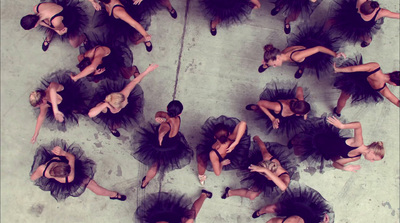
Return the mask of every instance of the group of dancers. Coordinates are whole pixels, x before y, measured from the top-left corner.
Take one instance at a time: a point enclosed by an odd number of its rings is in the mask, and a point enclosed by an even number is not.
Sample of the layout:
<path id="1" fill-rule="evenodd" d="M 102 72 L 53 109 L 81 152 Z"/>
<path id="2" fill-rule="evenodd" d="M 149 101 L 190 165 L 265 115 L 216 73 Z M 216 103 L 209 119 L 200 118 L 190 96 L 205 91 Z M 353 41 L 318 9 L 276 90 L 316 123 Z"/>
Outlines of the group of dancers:
<path id="1" fill-rule="evenodd" d="M 290 36 L 288 48 L 280 50 L 269 44 L 265 45 L 262 65 L 257 69 L 261 73 L 287 62 L 297 65 L 296 80 L 304 74 L 315 74 L 317 78 L 327 77 L 333 73 L 340 73 L 335 80 L 334 87 L 342 91 L 331 117 L 313 117 L 313 107 L 304 89 L 295 83 L 272 82 L 267 84 L 257 103 L 244 106 L 247 110 L 259 114 L 261 119 L 266 119 L 266 133 L 285 134 L 288 139 L 288 146 L 273 142 L 263 142 L 259 136 L 254 136 L 252 144 L 246 122 L 233 117 L 221 116 L 208 118 L 202 127 L 202 139 L 196 150 L 199 184 L 206 185 L 206 170 L 213 171 L 217 177 L 227 170 L 238 170 L 242 176 L 243 188 L 237 189 L 226 188 L 221 197 L 241 196 L 252 200 L 261 195 L 277 199 L 275 203 L 266 205 L 253 213 L 251 217 L 256 218 L 267 213 L 273 213 L 277 216 L 267 222 L 334 222 L 333 207 L 314 189 L 290 181 L 300 161 L 309 160 L 308 165 L 317 166 L 322 170 L 325 166 L 322 160 L 331 160 L 333 167 L 347 171 L 357 171 L 361 166 L 348 164 L 363 157 L 367 160 L 380 161 L 386 153 L 381 140 L 364 146 L 361 123 L 357 122 L 344 123 L 338 119 L 348 99 L 352 96 L 352 103 L 360 102 L 377 103 L 385 97 L 396 106 L 400 106 L 399 100 L 389 89 L 386 84 L 400 86 L 399 71 L 383 74 L 378 63 L 363 64 L 362 57 L 347 60 L 342 64 L 333 63 L 333 58 L 346 57 L 343 53 L 337 52 L 341 44 L 347 41 L 360 42 L 362 47 L 367 47 L 384 17 L 399 18 L 399 14 L 380 7 L 378 2 L 366 0 L 341 0 L 333 3 L 335 9 L 324 24 L 308 25 L 312 21 L 305 19 L 319 3 L 313 0 L 277 0 L 271 12 L 271 16 L 285 11 L 284 32 L 288 35 L 291 31 L 290 23 L 300 16 L 306 21 L 299 27 L 300 33 Z M 167 110 L 155 113 L 156 124 L 143 125 L 144 92 L 138 84 L 149 74 L 157 68 L 158 64 L 152 64 L 142 73 L 133 63 L 133 55 L 129 45 L 129 41 L 135 44 L 144 43 L 147 51 L 152 52 L 151 35 L 146 31 L 150 25 L 150 17 L 160 9 L 165 8 L 174 20 L 179 15 L 168 0 L 89 0 L 96 10 L 93 19 L 95 29 L 88 31 L 87 27 L 89 19 L 83 2 L 79 0 L 50 0 L 34 6 L 34 14 L 21 18 L 21 25 L 25 30 L 39 26 L 44 29 L 46 36 L 42 45 L 43 52 L 48 49 L 55 35 L 69 41 L 72 47 L 80 46 L 77 66 L 79 73 L 67 70 L 55 71 L 43 79 L 41 86 L 29 95 L 30 104 L 39 110 L 36 126 L 31 142 L 35 143 L 42 125 L 47 118 L 49 124 L 54 124 L 63 132 L 70 125 L 77 124 L 80 116 L 87 116 L 110 131 L 116 137 L 120 136 L 119 127 L 131 128 L 136 121 L 140 126 L 134 133 L 134 142 L 130 149 L 133 157 L 149 168 L 140 185 L 143 190 L 159 172 L 162 176 L 169 171 L 185 167 L 193 159 L 194 151 L 180 131 L 183 104 L 178 100 L 171 101 L 167 106 Z M 96 194 L 123 201 L 127 199 L 125 195 L 101 187 L 94 180 L 95 162 L 85 156 L 81 147 L 56 138 L 50 144 L 38 146 L 31 171 L 31 178 L 42 190 L 49 191 L 56 200 L 62 200 L 70 196 L 80 196 L 87 187 Z M 193 222 L 206 198 L 213 198 L 210 191 L 202 190 L 200 195 L 189 209 L 190 201 L 180 194 L 160 192 L 148 196 L 136 210 L 136 217 L 142 222 Z M 200 4 L 210 19 L 210 33 L 215 37 L 218 24 L 244 22 L 253 9 L 260 9 L 261 3 L 257 0 L 200 0 Z M 344 129 L 354 129 L 354 135 L 344 134 Z"/>

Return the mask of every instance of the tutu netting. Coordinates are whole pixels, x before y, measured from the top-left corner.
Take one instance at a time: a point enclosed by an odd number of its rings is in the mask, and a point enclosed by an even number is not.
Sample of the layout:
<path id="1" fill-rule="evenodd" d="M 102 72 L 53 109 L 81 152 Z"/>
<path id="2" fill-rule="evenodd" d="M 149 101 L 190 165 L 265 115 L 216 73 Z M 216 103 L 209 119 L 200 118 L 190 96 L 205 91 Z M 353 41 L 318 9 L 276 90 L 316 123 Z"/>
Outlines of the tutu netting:
<path id="1" fill-rule="evenodd" d="M 214 130 L 216 125 L 222 123 L 228 127 L 230 132 L 232 133 L 236 126 L 240 122 L 237 118 L 222 116 L 216 118 L 212 117 L 208 118 L 202 127 L 202 133 L 203 137 L 200 143 L 196 148 L 196 153 L 207 158 L 208 162 L 207 166 L 207 170 L 213 171 L 211 163 L 209 159 L 209 154 L 212 149 L 212 145 L 217 141 L 214 137 Z M 226 155 L 225 159 L 228 159 L 232 162 L 228 165 L 223 166 L 223 170 L 241 169 L 246 168 L 250 145 L 250 136 L 248 133 L 247 128 L 246 131 L 241 139 L 239 143 L 232 152 Z"/>
<path id="2" fill-rule="evenodd" d="M 75 38 L 81 35 L 84 31 L 89 23 L 89 19 L 86 13 L 86 7 L 84 3 L 79 0 L 41 0 L 41 2 L 48 2 L 57 4 L 63 7 L 63 10 L 61 16 L 63 16 L 63 21 L 64 26 L 68 28 L 67 33 L 61 36 L 60 37 L 62 41 Z M 46 27 L 40 26 L 40 29 L 52 33 L 57 35 L 55 36 L 60 36 L 56 32 L 51 29 Z"/>
<path id="3" fill-rule="evenodd" d="M 138 135 L 140 137 L 138 140 L 140 146 L 132 145 L 133 150 L 132 152 L 132 156 L 139 161 L 145 165 L 150 166 L 157 163 L 160 172 L 165 172 L 170 171 L 176 169 L 180 169 L 189 164 L 193 156 L 193 151 L 190 147 L 185 138 L 183 134 L 180 132 L 175 136 L 169 139 L 169 132 L 164 136 L 161 147 L 159 144 L 158 135 L 158 130 L 160 125 L 154 125 L 150 124 L 150 129 L 142 128 Z"/>
<path id="4" fill-rule="evenodd" d="M 365 37 L 372 37 L 380 28 L 384 21 L 383 18 L 376 21 L 371 21 L 367 22 L 363 20 L 357 10 L 356 5 L 357 0 L 335 0 L 335 9 L 333 17 L 333 28 L 335 33 L 343 39 L 355 43 L 361 41 Z"/>
<path id="5" fill-rule="evenodd" d="M 320 1 L 312 2 L 309 0 L 274 0 L 270 2 L 272 2 L 281 10 L 278 10 L 282 12 L 286 15 L 296 14 L 300 14 L 303 18 L 308 18 L 316 7 L 319 5 Z"/>
<path id="6" fill-rule="evenodd" d="M 105 5 L 101 3 L 102 10 L 95 12 L 93 20 L 94 20 L 95 28 L 99 28 L 103 30 L 107 33 L 107 41 L 110 42 L 117 40 L 119 40 L 123 42 L 127 42 L 129 40 L 134 43 L 143 37 L 138 31 L 123 20 L 114 18 L 113 15 L 109 15 L 105 8 Z M 142 25 L 145 30 L 147 30 L 151 22 L 151 18 L 139 10 L 139 7 L 135 6 L 131 0 L 120 0 L 126 12 L 137 22 Z"/>
<path id="7" fill-rule="evenodd" d="M 258 191 L 263 191 L 266 196 L 272 198 L 276 197 L 283 192 L 277 187 L 273 181 L 269 180 L 264 176 L 256 172 L 251 172 L 247 170 L 243 170 L 242 173 L 244 177 L 240 182 L 247 188 L 254 188 Z M 273 142 L 269 143 L 265 143 L 265 144 L 269 153 L 280 162 L 281 166 L 288 172 L 290 177 L 297 171 L 298 162 L 297 164 L 296 159 L 293 154 L 287 147 L 282 145 L 278 143 Z M 254 143 L 255 147 L 250 153 L 249 164 L 258 165 L 259 162 L 263 161 L 263 157 L 260 149 L 256 143 Z"/>
<path id="8" fill-rule="evenodd" d="M 261 111 L 259 116 L 257 119 L 266 119 L 267 134 L 273 131 L 277 134 L 286 134 L 289 138 L 299 132 L 303 131 L 307 125 L 308 121 L 304 120 L 304 116 L 298 116 L 294 115 L 286 117 L 281 117 L 273 111 L 269 111 L 276 117 L 279 118 L 280 121 L 278 129 L 273 129 L 273 124 L 271 120 Z M 264 90 L 260 95 L 260 100 L 265 100 L 275 102 L 279 100 L 293 99 L 297 98 L 296 97 L 297 84 L 293 82 L 276 82 L 275 81 L 266 84 Z M 305 101 L 309 102 L 307 99 L 307 95 L 304 95 Z M 310 113 L 307 115 L 310 116 Z"/>
<path id="9" fill-rule="evenodd" d="M 49 161 L 56 157 L 58 157 L 62 160 L 68 162 L 64 156 L 57 156 L 52 152 L 52 149 L 57 146 L 59 146 L 65 151 L 74 155 L 75 157 L 75 176 L 73 182 L 63 183 L 58 182 L 54 179 L 50 179 L 42 176 L 35 181 L 35 185 L 40 187 L 44 191 L 50 191 L 51 194 L 57 201 L 64 200 L 69 196 L 76 197 L 80 196 L 85 190 L 87 185 L 93 178 L 96 171 L 95 168 L 96 165 L 94 161 L 88 158 L 84 155 L 84 151 L 79 147 L 81 146 L 75 144 L 67 145 L 65 141 L 60 139 L 57 139 L 52 141 L 49 145 L 42 145 L 37 148 L 31 170 L 31 174 L 41 165 L 45 165 Z"/>
<path id="10" fill-rule="evenodd" d="M 80 47 L 80 53 L 83 54 L 87 51 L 92 49 L 98 46 L 105 46 L 111 49 L 111 53 L 107 56 L 102 58 L 102 62 L 105 66 L 105 71 L 99 75 L 95 75 L 91 74 L 86 77 L 89 81 L 98 82 L 105 79 L 116 80 L 120 79 L 122 77 L 126 77 L 131 76 L 133 63 L 133 54 L 128 45 L 120 41 L 106 42 L 106 35 L 100 36 L 93 33 L 91 34 L 87 34 L 88 40 L 85 45 Z"/>
<path id="11" fill-rule="evenodd" d="M 88 83 L 82 80 L 75 82 L 70 78 L 69 74 L 75 74 L 71 71 L 65 70 L 60 70 L 51 74 L 47 77 L 42 80 L 42 87 L 37 90 L 46 90 L 52 81 L 53 82 L 60 84 L 65 88 L 61 91 L 56 93 L 62 97 L 62 100 L 60 104 L 58 104 L 58 108 L 64 115 L 64 122 L 58 122 L 55 118 L 51 106 L 50 102 L 48 102 L 50 106 L 48 109 L 46 117 L 48 124 L 57 126 L 58 129 L 62 131 L 66 131 L 66 124 L 71 125 L 78 125 L 78 114 L 86 115 L 89 109 L 87 104 L 91 94 L 93 90 L 89 87 Z"/>
<path id="12" fill-rule="evenodd" d="M 288 187 L 286 191 L 282 195 L 279 199 L 277 203 L 277 207 L 275 211 L 277 216 L 283 216 L 287 217 L 294 216 L 299 216 L 303 219 L 305 223 L 321 223 L 324 219 L 324 215 L 328 214 L 330 223 L 334 223 L 334 213 L 332 208 L 319 192 L 307 186 L 304 186 L 292 184 L 293 186 Z"/>
<path id="13" fill-rule="evenodd" d="M 142 89 L 139 85 L 136 85 L 127 98 L 128 104 L 117 113 L 113 114 L 108 108 L 106 113 L 101 112 L 95 117 L 92 119 L 98 124 L 103 124 L 105 128 L 114 128 L 125 127 L 129 126 L 133 124 L 132 120 L 138 123 L 145 118 L 143 116 L 144 97 L 144 93 Z M 109 80 L 101 82 L 99 87 L 96 89 L 97 91 L 91 103 L 91 108 L 95 107 L 99 103 L 105 100 L 106 96 L 114 92 L 120 92 L 129 83 L 126 80 L 112 81 Z"/>
<path id="14" fill-rule="evenodd" d="M 137 219 L 142 223 L 155 223 L 163 221 L 170 223 L 182 223 L 184 219 L 189 219 L 194 217 L 194 213 L 190 209 L 191 201 L 183 195 L 172 194 L 172 193 L 161 192 L 159 193 L 151 194 L 146 196 L 137 209 L 135 213 Z"/>
<path id="15" fill-rule="evenodd" d="M 288 41 L 288 46 L 303 46 L 307 48 L 310 48 L 318 46 L 322 46 L 327 48 L 335 52 L 339 51 L 340 45 L 338 39 L 331 36 L 328 32 L 324 32 L 322 26 L 317 25 L 311 26 L 306 25 L 299 27 L 299 33 L 291 36 Z M 333 62 L 333 56 L 323 53 L 317 53 L 306 58 L 303 62 L 299 63 L 297 62 L 296 64 L 305 68 L 304 74 L 309 73 L 308 69 L 313 70 L 312 73 L 316 74 L 319 79 L 321 75 L 327 76 L 325 75 L 331 74 Z"/>
<path id="16" fill-rule="evenodd" d="M 372 88 L 367 79 L 370 73 L 366 72 L 355 72 L 351 73 L 340 73 L 338 77 L 337 76 L 334 85 L 334 87 L 352 96 L 352 104 L 356 104 L 360 102 L 373 103 L 377 103 L 382 101 L 383 99 L 382 95 L 377 91 Z M 361 65 L 363 64 L 361 55 L 355 59 L 348 60 L 341 66 L 350 66 Z"/>
<path id="17" fill-rule="evenodd" d="M 247 19 L 254 5 L 248 0 L 200 0 L 203 10 L 206 15 L 206 17 L 210 20 L 217 18 L 221 18 L 221 25 L 230 25 L 236 23 L 240 23 Z"/>

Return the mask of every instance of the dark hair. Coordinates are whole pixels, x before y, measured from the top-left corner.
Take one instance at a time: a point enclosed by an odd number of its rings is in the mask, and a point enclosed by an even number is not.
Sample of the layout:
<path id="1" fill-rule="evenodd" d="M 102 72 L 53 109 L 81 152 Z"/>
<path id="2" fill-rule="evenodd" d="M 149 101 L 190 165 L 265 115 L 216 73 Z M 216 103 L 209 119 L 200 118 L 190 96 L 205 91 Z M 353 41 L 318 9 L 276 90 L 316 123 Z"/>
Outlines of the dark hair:
<path id="1" fill-rule="evenodd" d="M 400 86 L 400 71 L 394 71 L 389 74 L 390 77 L 390 81 L 397 85 L 398 86 Z"/>
<path id="2" fill-rule="evenodd" d="M 53 167 L 49 170 L 49 174 L 52 176 L 57 177 L 66 177 L 70 174 L 71 170 L 70 164 L 62 162 L 56 162 Z"/>
<path id="3" fill-rule="evenodd" d="M 225 124 L 221 123 L 218 123 L 214 128 L 214 135 L 216 139 L 222 143 L 225 143 L 228 139 L 229 133 L 229 129 Z"/>
<path id="4" fill-rule="evenodd" d="M 264 61 L 267 62 L 271 60 L 276 60 L 277 55 L 281 54 L 280 53 L 280 50 L 276 48 L 271 44 L 268 44 L 264 46 Z"/>
<path id="5" fill-rule="evenodd" d="M 27 15 L 23 17 L 22 17 L 20 21 L 20 24 L 22 28 L 26 30 L 30 30 L 30 29 L 34 28 L 38 21 L 39 20 L 39 16 L 37 15 Z"/>
<path id="6" fill-rule="evenodd" d="M 375 9 L 379 7 L 379 3 L 375 1 L 367 1 L 363 3 L 360 7 L 360 12 L 365 15 L 368 15 L 372 13 Z"/>
<path id="7" fill-rule="evenodd" d="M 76 65 L 77 69 L 78 67 L 80 71 L 82 71 L 92 63 L 90 59 L 88 57 L 84 57 L 84 58 L 80 63 Z M 98 65 L 96 69 L 96 70 L 99 69 L 105 68 L 105 64 L 102 63 Z M 94 73 L 93 71 L 92 75 Z"/>
<path id="8" fill-rule="evenodd" d="M 174 100 L 170 102 L 167 106 L 167 112 L 170 117 L 175 117 L 182 113 L 183 109 L 183 105 L 180 101 L 176 100 Z"/>
<path id="9" fill-rule="evenodd" d="M 111 3 L 109 2 L 112 0 L 98 0 L 101 2 L 105 4 Z"/>
<path id="10" fill-rule="evenodd" d="M 310 110 L 310 104 L 305 101 L 301 100 L 294 100 L 290 101 L 290 107 L 291 111 L 295 113 L 296 114 L 304 115 L 308 113 Z"/>

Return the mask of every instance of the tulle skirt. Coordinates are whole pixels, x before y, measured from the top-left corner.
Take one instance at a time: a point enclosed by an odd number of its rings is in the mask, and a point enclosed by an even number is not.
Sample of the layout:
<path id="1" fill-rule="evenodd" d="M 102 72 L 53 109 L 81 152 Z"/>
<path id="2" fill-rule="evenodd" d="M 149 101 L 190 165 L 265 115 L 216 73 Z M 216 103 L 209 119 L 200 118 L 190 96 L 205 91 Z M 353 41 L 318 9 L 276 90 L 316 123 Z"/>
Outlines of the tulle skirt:
<path id="1" fill-rule="evenodd" d="M 212 117 L 208 118 L 202 127 L 202 133 L 203 137 L 200 143 L 196 148 L 197 155 L 200 155 L 208 161 L 207 170 L 212 171 L 213 169 L 211 163 L 209 159 L 209 154 L 212 150 L 212 146 L 216 141 L 214 138 L 214 129 L 217 124 L 222 123 L 228 127 L 230 132 L 233 132 L 236 126 L 240 122 L 237 118 L 222 116 L 216 118 Z M 232 162 L 228 165 L 223 166 L 223 170 L 242 169 L 247 168 L 247 160 L 249 152 L 250 144 L 250 136 L 246 130 L 239 143 L 231 153 L 228 153 L 225 159 L 228 159 Z"/>
<path id="2" fill-rule="evenodd" d="M 306 18 L 310 16 L 313 11 L 317 6 L 319 3 L 316 2 L 314 3 L 309 0 L 274 0 L 271 2 L 275 3 L 276 7 L 281 8 L 280 11 L 284 12 L 287 15 L 298 14 L 302 15 L 303 18 Z"/>
<path id="3" fill-rule="evenodd" d="M 195 213 L 190 208 L 191 201 L 183 195 L 172 194 L 172 193 L 162 192 L 158 193 L 147 195 L 141 203 L 136 210 L 135 214 L 137 219 L 142 223 L 154 223 L 163 221 L 171 223 L 182 223 L 183 219 L 187 219 L 194 218 Z"/>
<path id="4" fill-rule="evenodd" d="M 360 15 L 357 11 L 356 4 L 357 0 L 335 0 L 333 8 L 334 8 L 333 23 L 333 30 L 336 34 L 338 36 L 345 40 L 355 43 L 360 41 L 364 37 L 372 37 L 380 28 L 384 21 L 383 18 L 371 23 L 363 20 Z"/>
<path id="5" fill-rule="evenodd" d="M 382 95 L 377 91 L 372 88 L 367 79 L 369 75 L 368 72 L 355 72 L 351 73 L 339 73 L 335 80 L 334 87 L 352 96 L 352 103 L 355 104 L 362 102 L 369 103 L 377 103 L 382 101 L 383 99 Z M 359 65 L 363 64 L 361 55 L 358 58 L 346 61 L 342 66 L 352 66 Z"/>
<path id="6" fill-rule="evenodd" d="M 144 119 L 143 114 L 144 98 L 144 94 L 142 88 L 138 85 L 136 85 L 127 98 L 128 104 L 117 113 L 113 114 L 107 109 L 106 113 L 101 112 L 95 117 L 93 119 L 96 123 L 104 125 L 104 128 L 111 128 L 113 129 L 121 127 L 127 127 L 132 125 L 134 120 L 136 123 L 140 123 Z M 105 100 L 106 96 L 114 92 L 120 92 L 129 82 L 125 80 L 113 81 L 108 80 L 100 83 L 100 86 L 98 86 L 96 94 L 91 103 L 91 108 L 95 107 L 99 103 Z"/>
<path id="7" fill-rule="evenodd" d="M 80 146 L 75 144 L 67 145 L 65 141 L 60 139 L 54 139 L 50 144 L 46 145 L 42 145 L 37 148 L 31 170 L 31 174 L 41 165 L 43 165 L 55 157 L 58 157 L 51 151 L 54 147 L 59 146 L 65 151 L 74 155 L 75 157 L 75 176 L 72 182 L 65 183 L 61 183 L 53 179 L 45 178 L 47 177 L 42 176 L 35 181 L 35 185 L 44 191 L 50 191 L 51 195 L 58 201 L 63 200 L 70 196 L 77 197 L 81 195 L 85 190 L 87 185 L 93 178 L 96 171 L 96 165 L 94 161 L 86 157 L 83 151 Z"/>
<path id="8" fill-rule="evenodd" d="M 83 34 L 84 31 L 88 25 L 89 21 L 88 15 L 86 13 L 87 8 L 83 2 L 79 0 L 41 0 L 41 2 L 49 2 L 57 4 L 63 7 L 63 22 L 64 26 L 68 28 L 67 33 L 61 36 L 60 35 L 61 40 L 65 40 L 72 39 L 78 37 Z M 40 29 L 57 35 L 59 36 L 56 32 L 49 28 L 41 26 Z"/>
<path id="9" fill-rule="evenodd" d="M 158 138 L 158 130 L 160 125 L 155 126 L 155 125 L 150 124 L 150 129 L 143 128 L 135 135 L 139 137 L 138 141 L 140 145 L 138 146 L 134 144 L 132 146 L 132 156 L 139 161 L 145 165 L 150 166 L 157 163 L 160 172 L 165 172 L 170 171 L 176 169 L 180 169 L 189 164 L 193 157 L 193 150 L 191 149 L 184 136 L 180 131 L 178 134 L 172 138 L 166 139 L 168 136 L 164 137 L 162 145 L 160 146 Z"/>
<path id="10" fill-rule="evenodd" d="M 83 80 L 79 80 L 75 82 L 70 78 L 70 74 L 75 74 L 71 71 L 65 70 L 59 70 L 52 73 L 48 76 L 44 78 L 41 83 L 43 87 L 37 88 L 40 90 L 46 90 L 52 81 L 53 82 L 60 84 L 65 88 L 61 91 L 56 93 L 62 97 L 62 100 L 60 104 L 58 104 L 58 108 L 64 115 L 64 122 L 59 122 L 55 119 L 53 111 L 51 107 L 49 107 L 47 113 L 46 118 L 50 126 L 57 126 L 58 129 L 62 131 L 66 131 L 66 125 L 71 126 L 78 125 L 78 114 L 87 115 L 89 109 L 88 102 L 93 92 L 90 86 L 87 82 Z"/>
<path id="11" fill-rule="evenodd" d="M 277 187 L 273 181 L 269 180 L 264 176 L 256 172 L 251 172 L 247 170 L 240 171 L 243 176 L 241 183 L 247 188 L 253 188 L 264 193 L 265 196 L 272 198 L 276 197 L 283 192 Z M 269 153 L 280 162 L 281 166 L 288 172 L 291 178 L 297 170 L 298 163 L 296 162 L 296 158 L 293 154 L 287 147 L 275 142 L 265 143 L 266 146 Z M 260 149 L 256 143 L 254 143 L 255 147 L 250 153 L 249 164 L 258 165 L 259 162 L 263 161 L 263 157 Z"/>
<path id="12" fill-rule="evenodd" d="M 284 216 L 288 217 L 293 216 L 299 216 L 307 223 L 319 223 L 323 221 L 325 213 L 330 217 L 329 223 L 334 222 L 334 213 L 332 208 L 327 201 L 323 198 L 321 194 L 315 190 L 307 186 L 292 184 L 279 199 L 277 203 L 277 207 L 275 211 L 277 216 Z"/>
<path id="13" fill-rule="evenodd" d="M 211 20 L 217 18 L 221 18 L 221 25 L 231 25 L 235 23 L 240 23 L 247 19 L 248 19 L 250 13 L 254 5 L 248 0 L 200 0 L 204 12 L 207 18 Z"/>
<path id="14" fill-rule="evenodd" d="M 310 48 L 318 46 L 322 46 L 327 48 L 335 52 L 339 51 L 340 43 L 336 37 L 332 37 L 330 33 L 323 31 L 323 27 L 319 25 L 309 26 L 305 25 L 303 26 L 299 26 L 299 33 L 291 35 L 288 41 L 288 46 L 303 46 L 307 48 Z M 318 77 L 330 75 L 333 71 L 333 56 L 323 53 L 317 53 L 307 57 L 304 61 L 300 63 L 295 63 L 299 66 L 305 67 L 304 74 L 311 73 L 315 73 Z"/>

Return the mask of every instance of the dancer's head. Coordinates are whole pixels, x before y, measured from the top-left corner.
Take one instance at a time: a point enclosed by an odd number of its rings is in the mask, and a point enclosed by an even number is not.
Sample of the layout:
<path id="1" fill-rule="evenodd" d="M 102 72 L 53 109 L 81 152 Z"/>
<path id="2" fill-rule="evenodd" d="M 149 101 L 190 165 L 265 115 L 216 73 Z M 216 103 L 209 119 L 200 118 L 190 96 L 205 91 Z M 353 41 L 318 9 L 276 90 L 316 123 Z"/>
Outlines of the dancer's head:
<path id="1" fill-rule="evenodd" d="M 304 219 L 299 216 L 295 215 L 293 216 L 287 217 L 284 222 L 287 223 L 305 223 Z"/>
<path id="2" fill-rule="evenodd" d="M 365 15 L 369 15 L 369 14 L 373 13 L 376 8 L 379 8 L 379 3 L 375 1 L 369 1 L 367 0 L 367 1 L 362 4 L 361 4 L 360 8 L 360 12 Z"/>
<path id="3" fill-rule="evenodd" d="M 23 29 L 28 30 L 32 29 L 33 28 L 37 25 L 39 20 L 39 16 L 37 15 L 27 15 L 21 18 L 23 19 L 20 20 L 20 24 Z"/>
<path id="4" fill-rule="evenodd" d="M 224 143 L 227 142 L 229 134 L 230 134 L 229 129 L 225 124 L 221 123 L 218 123 L 214 128 L 214 138 L 218 140 L 220 143 Z"/>
<path id="5" fill-rule="evenodd" d="M 384 156 L 385 152 L 384 148 L 383 143 L 382 141 L 377 141 L 379 142 L 374 142 L 367 146 L 368 150 L 368 152 L 364 155 L 366 160 L 368 160 L 372 162 L 381 160 Z"/>
<path id="6" fill-rule="evenodd" d="M 396 86 L 400 86 L 400 71 L 396 71 L 389 73 L 390 79 L 390 80 L 389 84 L 396 85 Z"/>
<path id="7" fill-rule="evenodd" d="M 108 4 L 112 1 L 110 0 L 98 0 L 101 2 L 105 4 Z"/>
<path id="8" fill-rule="evenodd" d="M 39 90 L 32 92 L 29 97 L 29 101 L 32 106 L 35 107 L 39 105 L 43 102 L 43 98 L 47 95 L 46 94 L 44 90 Z"/>
<path id="9" fill-rule="evenodd" d="M 183 110 L 183 105 L 180 101 L 176 100 L 174 100 L 170 102 L 167 106 L 167 110 L 168 116 L 173 117 L 175 117 L 181 114 Z"/>
<path id="10" fill-rule="evenodd" d="M 70 174 L 71 170 L 71 168 L 69 164 L 62 162 L 55 162 L 51 169 L 49 171 L 50 176 L 57 177 L 66 177 Z"/>
<path id="11" fill-rule="evenodd" d="M 304 115 L 306 115 L 310 110 L 310 104 L 303 100 L 294 100 L 290 101 L 290 110 L 294 113 L 299 116 Z"/>
<path id="12" fill-rule="evenodd" d="M 258 166 L 266 168 L 272 172 L 275 173 L 278 168 L 279 165 L 277 163 L 273 162 L 270 160 L 264 160 L 260 162 L 259 161 Z M 261 173 L 262 175 L 266 175 L 265 173 Z"/>
<path id="13" fill-rule="evenodd" d="M 88 57 L 84 57 L 77 66 L 77 69 L 78 67 L 80 71 L 82 71 L 92 63 L 90 59 Z M 90 74 L 90 75 L 92 74 L 97 75 L 103 73 L 106 69 L 106 67 L 105 62 L 104 64 L 102 60 L 102 63 L 101 63 L 97 66 L 95 71 Z"/>
<path id="14" fill-rule="evenodd" d="M 106 102 L 112 106 L 113 108 L 118 109 L 122 108 L 123 106 L 123 104 L 122 104 L 125 99 L 125 97 L 122 93 L 116 92 L 115 92 L 106 96 L 105 101 Z"/>
<path id="15" fill-rule="evenodd" d="M 280 54 L 281 53 L 279 49 L 275 48 L 272 44 L 269 44 L 264 46 L 264 63 L 270 66 L 276 67 L 277 66 L 281 66 L 283 61 L 282 60 Z"/>

